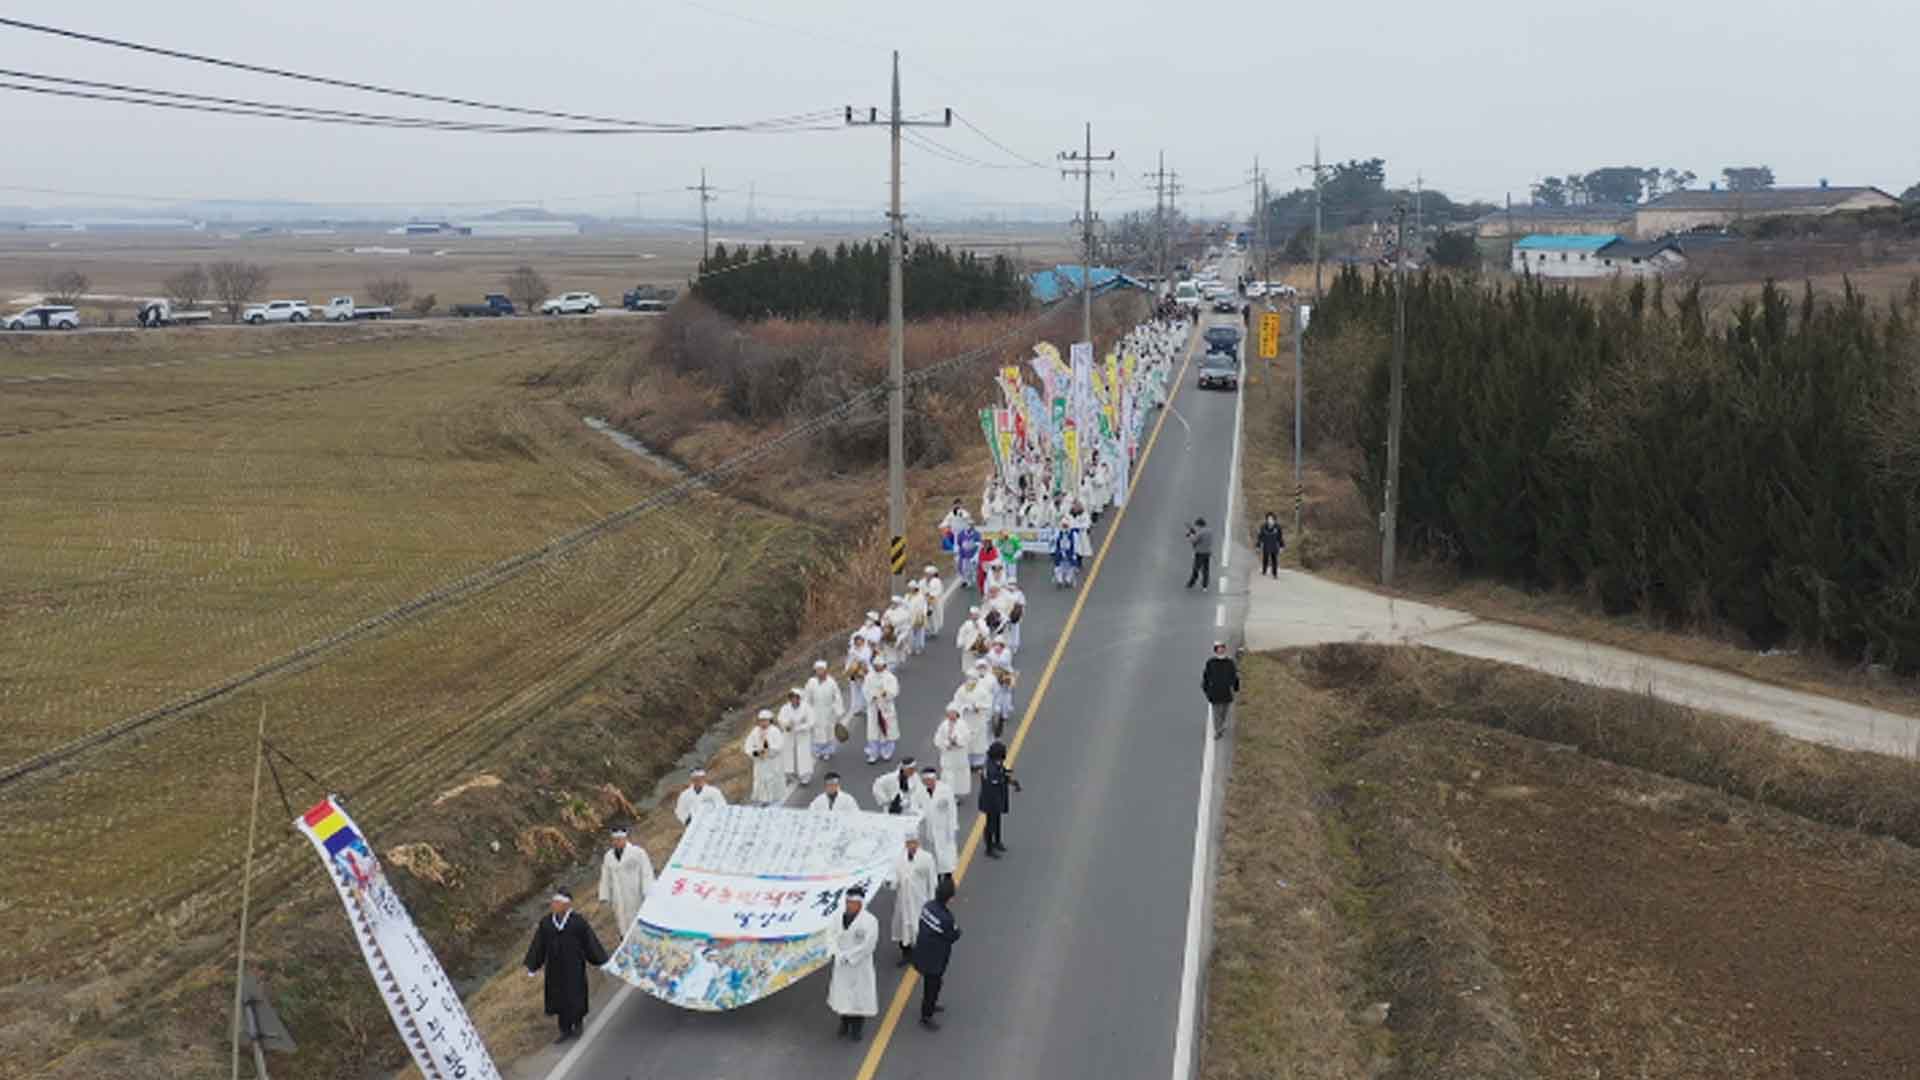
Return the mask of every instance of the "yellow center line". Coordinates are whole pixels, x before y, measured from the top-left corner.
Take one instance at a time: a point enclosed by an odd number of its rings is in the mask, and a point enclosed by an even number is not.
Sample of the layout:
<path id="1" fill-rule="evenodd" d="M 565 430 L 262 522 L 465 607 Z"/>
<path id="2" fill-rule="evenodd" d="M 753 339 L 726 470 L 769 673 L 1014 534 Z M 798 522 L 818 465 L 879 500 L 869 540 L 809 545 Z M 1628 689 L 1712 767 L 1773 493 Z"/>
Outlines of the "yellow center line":
<path id="1" fill-rule="evenodd" d="M 1137 484 L 1130 488 L 1128 502 L 1118 508 L 1083 582 L 1059 638 L 1043 670 L 1009 748 L 1007 763 L 1010 769 L 1017 760 L 1032 723 L 1046 695 L 1109 550 L 1137 490 Z M 873 1080 L 919 980 L 917 971 L 909 965 L 898 986 L 866 1055 L 854 1080 Z M 1173 397 L 1183 385 L 1194 353 L 1195 340 L 1190 338 L 1180 370 L 1172 382 L 1172 389 L 1135 467 L 1135 478 L 1144 477 L 1145 466 L 1171 410 Z M 963 880 L 972 863 L 984 833 L 984 816 L 976 815 L 954 873 L 956 885 Z"/>

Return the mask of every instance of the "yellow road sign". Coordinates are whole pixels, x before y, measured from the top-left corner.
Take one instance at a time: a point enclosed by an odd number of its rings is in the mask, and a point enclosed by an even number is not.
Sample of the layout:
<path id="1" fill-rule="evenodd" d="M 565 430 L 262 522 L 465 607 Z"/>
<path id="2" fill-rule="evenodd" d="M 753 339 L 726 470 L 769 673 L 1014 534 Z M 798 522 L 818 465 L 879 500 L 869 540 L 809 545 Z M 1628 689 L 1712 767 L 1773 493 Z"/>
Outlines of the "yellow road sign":
<path id="1" fill-rule="evenodd" d="M 895 535 L 891 537 L 889 546 L 891 572 L 896 575 L 905 573 L 907 559 L 906 552 L 906 541 L 904 536 Z"/>
<path id="2" fill-rule="evenodd" d="M 1261 314 L 1259 323 L 1258 352 L 1260 359 L 1276 359 L 1279 354 L 1279 346 L 1281 331 L 1281 318 L 1279 312 L 1269 311 Z"/>

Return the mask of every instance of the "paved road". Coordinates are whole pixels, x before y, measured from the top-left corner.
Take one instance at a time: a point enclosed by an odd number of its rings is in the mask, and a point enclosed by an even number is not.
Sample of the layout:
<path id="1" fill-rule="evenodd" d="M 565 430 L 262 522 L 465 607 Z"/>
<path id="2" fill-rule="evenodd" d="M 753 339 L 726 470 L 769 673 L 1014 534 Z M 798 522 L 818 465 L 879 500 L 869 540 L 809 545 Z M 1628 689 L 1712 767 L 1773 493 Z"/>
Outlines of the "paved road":
<path id="1" fill-rule="evenodd" d="M 1920 719 L 1787 689 L 1720 670 L 1658 658 L 1509 624 L 1482 620 L 1467 612 L 1398 599 L 1285 570 L 1278 579 L 1255 579 L 1246 624 L 1247 644 L 1256 650 L 1342 641 L 1372 641 L 1415 644 L 1529 668 L 1590 685 L 1641 692 L 1696 709 L 1764 723 L 1795 739 L 1907 757 L 1920 755 Z"/>
<path id="2" fill-rule="evenodd" d="M 947 980 L 942 1032 L 917 1027 L 918 991 L 896 1025 L 885 1022 L 899 982 L 891 945 L 881 953 L 881 1022 L 858 1047 L 838 1039 L 826 1003 L 826 972 L 748 1008 L 717 1015 L 681 1011 L 636 992 L 625 995 L 557 1080 L 787 1076 L 956 1080 L 1019 1076 L 1163 1077 L 1173 1072 L 1206 737 L 1198 678 L 1208 645 L 1239 617 L 1217 579 L 1212 591 L 1182 590 L 1190 561 L 1183 526 L 1202 515 L 1218 528 L 1226 511 L 1237 402 L 1235 394 L 1196 391 L 1191 368 L 1180 367 L 1182 378 L 1126 511 L 1109 513 L 1095 535 L 1102 548 L 1079 592 L 1055 591 L 1042 562 L 1029 561 L 1023 576 L 1030 600 L 1020 710 L 1042 695 L 1014 749 L 1024 785 L 1006 825 L 1007 858 L 965 860 L 955 912 L 965 932 Z M 960 674 L 952 643 L 943 641 L 907 668 L 902 697 L 913 746 L 922 748 Z M 872 776 L 850 744 L 840 758 L 864 803 Z M 875 907 L 884 927 L 893 900 L 887 891 Z M 547 1060 L 535 1059 L 521 1075 L 543 1076 Z M 1245 556 L 1232 566 L 1244 582 Z"/>

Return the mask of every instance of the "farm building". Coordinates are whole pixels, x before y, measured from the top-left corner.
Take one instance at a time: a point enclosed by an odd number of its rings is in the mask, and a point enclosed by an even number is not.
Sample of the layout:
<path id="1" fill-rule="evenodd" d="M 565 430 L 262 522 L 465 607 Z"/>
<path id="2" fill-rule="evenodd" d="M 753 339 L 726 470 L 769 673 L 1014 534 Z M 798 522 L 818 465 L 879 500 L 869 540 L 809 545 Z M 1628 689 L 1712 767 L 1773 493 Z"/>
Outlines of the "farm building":
<path id="1" fill-rule="evenodd" d="M 1646 239 L 1702 227 L 1723 228 L 1745 219 L 1786 216 L 1820 216 L 1899 206 L 1898 199 L 1875 187 L 1835 187 L 1824 184 L 1814 187 L 1784 187 L 1753 191 L 1732 191 L 1713 188 L 1703 191 L 1681 191 L 1660 197 L 1638 208 L 1634 214 L 1634 233 Z"/>
<path id="2" fill-rule="evenodd" d="M 1598 251 L 1603 273 L 1634 277 L 1654 276 L 1683 268 L 1688 261 L 1678 242 L 1668 238 L 1649 241 L 1617 240 Z"/>
<path id="3" fill-rule="evenodd" d="M 1631 227 L 1635 207 L 1628 205 L 1600 204 L 1561 206 L 1522 205 L 1495 211 L 1482 216 L 1473 222 L 1476 235 L 1482 239 L 1504 239 L 1513 236 L 1623 233 Z"/>
<path id="4" fill-rule="evenodd" d="M 1034 299 L 1041 303 L 1050 303 L 1066 295 L 1077 293 L 1081 286 L 1081 266 L 1061 264 L 1050 270 L 1039 271 L 1028 275 L 1030 286 Z M 1113 268 L 1096 266 L 1091 268 L 1091 277 L 1096 293 L 1118 287 L 1146 289 L 1145 283 L 1128 276 Z"/>
<path id="5" fill-rule="evenodd" d="M 1599 255 L 1602 249 L 1620 239 L 1616 234 L 1595 235 L 1531 235 L 1523 237 L 1513 245 L 1510 267 L 1514 273 L 1530 273 L 1539 277 L 1562 278 L 1582 278 L 1606 276 L 1611 270 L 1603 268 Z"/>

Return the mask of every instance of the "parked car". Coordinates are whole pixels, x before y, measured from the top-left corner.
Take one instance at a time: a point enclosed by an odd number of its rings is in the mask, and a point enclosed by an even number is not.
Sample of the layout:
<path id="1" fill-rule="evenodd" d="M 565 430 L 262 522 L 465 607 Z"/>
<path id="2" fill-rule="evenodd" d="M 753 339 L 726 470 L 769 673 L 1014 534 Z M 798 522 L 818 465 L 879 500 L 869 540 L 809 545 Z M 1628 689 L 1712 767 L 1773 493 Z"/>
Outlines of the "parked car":
<path id="1" fill-rule="evenodd" d="M 581 314 L 593 315 L 602 305 L 598 297 L 590 292 L 567 292 L 556 298 L 545 301 L 539 308 L 543 315 Z"/>
<path id="2" fill-rule="evenodd" d="M 332 297 L 323 311 L 324 317 L 330 321 L 375 320 L 391 318 L 394 312 L 392 307 L 385 306 L 375 307 L 361 307 L 356 305 L 353 297 Z"/>
<path id="3" fill-rule="evenodd" d="M 28 308 L 8 318 L 5 324 L 7 330 L 16 331 L 32 329 L 46 329 L 69 330 L 78 328 L 80 320 L 76 308 L 66 305 L 41 304 Z"/>
<path id="4" fill-rule="evenodd" d="M 1209 351 L 1200 361 L 1198 377 L 1198 389 L 1216 388 L 1237 390 L 1240 371 L 1239 357 L 1235 354 L 1226 354 Z"/>
<path id="5" fill-rule="evenodd" d="M 1244 290 L 1245 296 L 1249 299 L 1260 299 L 1265 297 L 1267 293 L 1266 287 L 1263 282 L 1255 281 L 1249 283 Z"/>
<path id="6" fill-rule="evenodd" d="M 1231 293 L 1223 293 L 1214 299 L 1211 309 L 1216 313 L 1230 314 L 1239 312 L 1240 307 L 1239 303 Z"/>
<path id="7" fill-rule="evenodd" d="M 662 312 L 677 296 L 677 289 L 648 285 L 640 285 L 624 293 L 622 297 L 622 306 L 631 311 Z"/>
<path id="8" fill-rule="evenodd" d="M 500 294 L 487 294 L 481 304 L 456 304 L 451 309 L 451 314 L 457 317 L 494 317 L 513 316 L 515 312 L 514 304 L 507 296 Z"/>
<path id="9" fill-rule="evenodd" d="M 264 304 L 251 305 L 242 310 L 241 321 L 254 325 L 283 322 L 290 323 L 304 323 L 311 319 L 310 305 L 305 300 L 275 300 Z"/>
<path id="10" fill-rule="evenodd" d="M 1197 312 L 1201 305 L 1202 301 L 1198 291 L 1192 282 L 1187 281 L 1178 283 L 1175 291 L 1174 298 L 1175 302 L 1182 307 Z"/>
<path id="11" fill-rule="evenodd" d="M 1238 328 L 1230 325 L 1216 325 L 1207 329 L 1204 335 L 1208 356 L 1217 353 L 1237 354 L 1241 339 L 1241 334 Z"/>
<path id="12" fill-rule="evenodd" d="M 136 319 L 141 327 L 154 328 L 178 325 L 197 325 L 211 323 L 214 312 L 203 310 L 184 310 L 173 307 L 172 302 L 163 298 L 147 301 L 137 310 Z"/>

